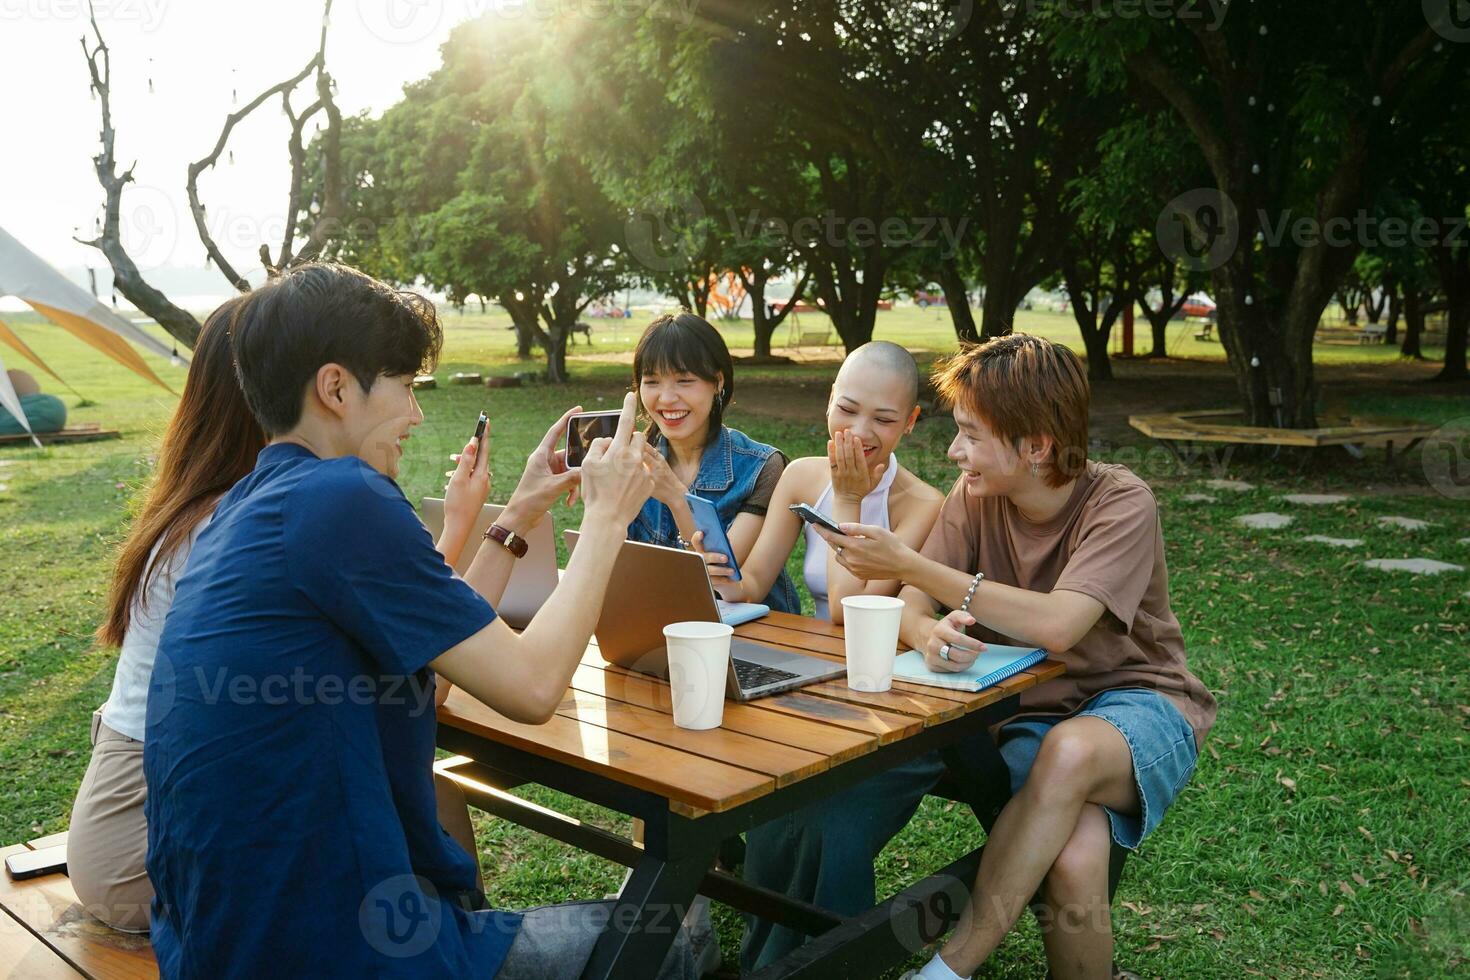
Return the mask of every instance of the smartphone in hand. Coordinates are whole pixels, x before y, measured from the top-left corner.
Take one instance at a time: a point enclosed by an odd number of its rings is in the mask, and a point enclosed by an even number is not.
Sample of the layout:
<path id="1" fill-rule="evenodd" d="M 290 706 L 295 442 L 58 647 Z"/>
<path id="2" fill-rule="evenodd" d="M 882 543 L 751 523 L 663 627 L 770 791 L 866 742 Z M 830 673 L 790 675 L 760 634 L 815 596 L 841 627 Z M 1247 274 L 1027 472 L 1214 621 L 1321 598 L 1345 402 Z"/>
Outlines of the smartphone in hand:
<path id="1" fill-rule="evenodd" d="M 810 505 L 803 503 L 789 505 L 789 510 L 805 522 L 818 525 L 837 534 L 846 535 L 839 525 L 817 511 Z"/>
<path id="2" fill-rule="evenodd" d="M 612 438 L 616 433 L 622 410 L 609 410 L 596 412 L 575 414 L 569 420 L 567 434 L 567 446 L 565 460 L 567 467 L 577 467 L 582 464 L 588 447 L 598 438 Z"/>
<path id="3" fill-rule="evenodd" d="M 474 439 L 477 445 L 476 465 L 488 466 L 488 461 L 484 461 L 485 455 L 485 439 L 488 421 L 488 415 L 483 410 L 479 414 L 474 434 Z"/>
<path id="4" fill-rule="evenodd" d="M 731 581 L 740 582 L 741 574 L 725 529 L 715 506 L 711 501 L 692 493 L 687 493 L 685 498 L 690 507 L 697 530 L 703 533 L 702 547 L 705 552 L 725 555 L 728 561 L 728 567 L 732 570 Z"/>

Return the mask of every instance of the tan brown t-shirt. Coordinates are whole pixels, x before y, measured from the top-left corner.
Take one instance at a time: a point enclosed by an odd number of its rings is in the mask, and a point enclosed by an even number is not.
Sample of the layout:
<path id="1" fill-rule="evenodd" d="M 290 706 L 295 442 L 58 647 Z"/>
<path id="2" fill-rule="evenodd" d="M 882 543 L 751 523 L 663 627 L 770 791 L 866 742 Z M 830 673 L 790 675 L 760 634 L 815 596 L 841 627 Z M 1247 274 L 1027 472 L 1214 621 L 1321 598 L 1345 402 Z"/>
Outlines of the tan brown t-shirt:
<path id="1" fill-rule="evenodd" d="M 1106 613 L 1071 650 L 1055 656 L 1067 667 L 1066 675 L 1020 694 L 1021 714 L 1071 714 L 1097 693 L 1112 689 L 1137 688 L 1156 690 L 1168 697 L 1192 727 L 1200 747 L 1218 711 L 1214 697 L 1187 668 L 1181 629 L 1169 605 L 1168 577 L 1156 500 L 1148 485 L 1124 466 L 1090 461 L 1063 510 L 1042 524 L 1026 520 L 1006 497 L 981 498 L 968 495 L 961 480 L 951 489 L 922 551 L 926 557 L 969 574 L 982 571 L 988 580 L 1040 593 L 1064 590 L 1085 594 L 1105 605 Z M 969 632 L 985 642 L 1018 643 L 978 625 Z"/>

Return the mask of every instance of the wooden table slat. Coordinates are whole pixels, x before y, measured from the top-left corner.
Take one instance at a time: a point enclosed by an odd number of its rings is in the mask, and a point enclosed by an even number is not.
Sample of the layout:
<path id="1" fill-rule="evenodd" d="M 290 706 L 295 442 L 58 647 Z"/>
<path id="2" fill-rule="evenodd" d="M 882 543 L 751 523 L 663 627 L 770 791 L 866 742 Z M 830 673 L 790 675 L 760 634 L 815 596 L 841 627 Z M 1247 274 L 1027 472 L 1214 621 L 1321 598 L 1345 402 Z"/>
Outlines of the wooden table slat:
<path id="1" fill-rule="evenodd" d="M 726 702 L 723 728 L 825 755 L 833 765 L 874 750 L 879 744 L 875 736 L 762 709 L 760 701 L 746 703 Z M 637 705 L 667 714 L 671 713 L 670 688 L 658 680 L 627 672 L 607 670 L 584 665 L 577 668 L 572 681 L 573 688 L 611 699 Z"/>
<path id="2" fill-rule="evenodd" d="M 687 730 L 670 724 L 670 716 L 653 710 L 573 689 L 558 709 L 559 715 L 638 737 L 650 739 L 685 752 L 770 776 L 778 787 L 827 769 L 830 764 L 829 757 L 738 732 L 723 727 L 704 731 Z"/>
<path id="3" fill-rule="evenodd" d="M 440 722 L 591 772 L 595 772 L 699 810 L 719 812 L 773 791 L 775 783 L 771 776 L 720 763 L 652 741 L 603 728 L 557 714 L 544 725 L 530 725 L 508 719 L 456 688 L 439 714 Z"/>
<path id="4" fill-rule="evenodd" d="M 881 745 L 921 730 L 923 726 L 922 719 L 857 704 L 806 694 L 804 688 L 796 691 L 769 696 L 745 703 L 765 710 L 803 719 L 830 726 L 834 725 L 876 737 Z M 584 656 L 583 665 L 627 676 L 644 676 L 605 662 L 594 653 L 591 657 Z"/>

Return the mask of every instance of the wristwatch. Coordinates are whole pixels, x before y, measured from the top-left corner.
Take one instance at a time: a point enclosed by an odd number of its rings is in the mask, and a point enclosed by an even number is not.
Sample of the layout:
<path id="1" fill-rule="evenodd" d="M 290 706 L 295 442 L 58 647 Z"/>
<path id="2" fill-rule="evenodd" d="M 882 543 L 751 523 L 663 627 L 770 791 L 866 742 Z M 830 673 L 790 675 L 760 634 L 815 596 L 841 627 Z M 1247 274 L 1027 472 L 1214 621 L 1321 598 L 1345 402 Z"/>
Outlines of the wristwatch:
<path id="1" fill-rule="evenodd" d="M 508 550 L 514 558 L 519 559 L 525 556 L 528 550 L 528 544 L 524 538 L 515 532 L 497 524 L 493 524 L 484 532 L 484 539 L 493 540 Z"/>

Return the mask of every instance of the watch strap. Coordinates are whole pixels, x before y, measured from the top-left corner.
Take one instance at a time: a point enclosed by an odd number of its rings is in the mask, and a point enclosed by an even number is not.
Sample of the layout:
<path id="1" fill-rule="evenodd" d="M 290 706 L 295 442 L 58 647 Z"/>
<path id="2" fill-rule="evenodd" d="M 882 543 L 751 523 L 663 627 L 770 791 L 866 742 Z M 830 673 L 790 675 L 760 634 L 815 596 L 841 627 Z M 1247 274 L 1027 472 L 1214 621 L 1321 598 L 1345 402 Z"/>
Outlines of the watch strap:
<path id="1" fill-rule="evenodd" d="M 493 524 L 485 531 L 484 539 L 494 541 L 504 547 L 517 559 L 524 557 L 528 550 L 528 544 L 524 538 L 515 532 L 497 524 Z"/>

